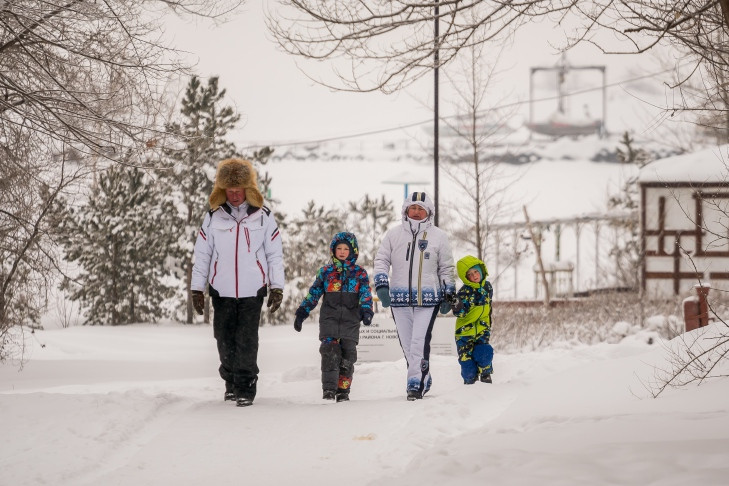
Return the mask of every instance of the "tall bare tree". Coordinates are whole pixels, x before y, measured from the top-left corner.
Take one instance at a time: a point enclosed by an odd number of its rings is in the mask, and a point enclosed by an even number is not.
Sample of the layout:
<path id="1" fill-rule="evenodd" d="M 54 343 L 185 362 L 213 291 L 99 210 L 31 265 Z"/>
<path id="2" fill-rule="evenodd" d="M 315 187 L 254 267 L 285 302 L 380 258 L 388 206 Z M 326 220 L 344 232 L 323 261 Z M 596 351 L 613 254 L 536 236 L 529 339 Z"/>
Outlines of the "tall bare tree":
<path id="1" fill-rule="evenodd" d="M 512 109 L 494 109 L 503 101 L 490 93 L 488 88 L 498 75 L 498 55 L 492 62 L 487 62 L 483 52 L 485 46 L 481 44 L 467 48 L 456 69 L 445 72 L 456 95 L 454 101 L 456 116 L 443 118 L 442 122 L 451 134 L 446 141 L 444 159 L 449 163 L 444 166 L 445 171 L 460 189 L 461 194 L 466 196 L 469 206 L 454 208 L 453 215 L 449 220 L 454 222 L 453 234 L 461 240 L 469 243 L 476 249 L 477 257 L 485 262 L 489 228 L 494 221 L 505 218 L 507 209 L 504 194 L 510 184 L 499 167 L 496 147 L 508 133 L 507 123 L 514 114 Z"/>
<path id="2" fill-rule="evenodd" d="M 460 51 L 471 46 L 501 40 L 533 17 L 550 16 L 564 26 L 574 25 L 565 36 L 564 48 L 583 42 L 591 43 L 606 53 L 643 53 L 658 45 L 675 45 L 689 52 L 687 60 L 695 67 L 706 66 L 716 79 L 725 79 L 729 63 L 729 0 L 686 0 L 680 3 L 651 0 L 593 0 L 588 2 L 573 0 L 480 1 L 444 0 L 417 2 L 394 0 L 320 2 L 316 0 L 278 0 L 282 7 L 269 13 L 267 22 L 270 30 L 283 48 L 294 55 L 317 60 L 325 59 L 349 61 L 346 70 L 338 65 L 338 80 L 329 84 L 336 89 L 358 91 L 394 91 L 431 72 L 435 62 L 434 52 L 438 49 L 438 63 L 443 66 L 454 60 Z M 434 23 L 437 19 L 440 26 L 438 40 L 434 41 Z M 682 82 L 697 73 L 697 69 L 688 69 Z"/>
<path id="3" fill-rule="evenodd" d="M 282 8 L 268 14 L 267 22 L 269 29 L 282 47 L 292 54 L 313 59 L 342 59 L 349 62 L 346 72 L 343 67 L 337 70 L 340 82 L 332 88 L 355 91 L 394 91 L 431 72 L 435 48 L 433 28 L 436 17 L 441 24 L 438 42 L 439 64 L 444 65 L 453 60 L 462 49 L 502 37 L 529 19 L 526 15 L 546 13 L 547 2 L 489 2 L 450 0 L 434 2 L 411 2 L 404 0 L 393 0 L 320 2 L 316 0 L 279 0 Z M 436 3 L 439 11 L 437 18 L 435 12 Z"/>
<path id="4" fill-rule="evenodd" d="M 163 122 L 155 119 L 159 114 L 162 88 L 170 76 L 181 73 L 184 69 L 174 49 L 164 43 L 159 33 L 164 17 L 171 9 L 208 16 L 219 16 L 241 2 L 232 0 L 221 2 L 206 0 L 149 0 L 130 2 L 122 0 L 93 1 L 89 0 L 23 0 L 3 3 L 0 13 L 0 124 L 24 124 L 24 128 L 63 142 L 83 154 L 111 155 L 125 153 L 126 147 L 138 151 L 151 145 L 152 141 L 160 138 L 157 131 Z"/>
<path id="5" fill-rule="evenodd" d="M 10 125 L 0 125 L 0 330 L 0 361 L 22 349 L 24 343 L 23 336 L 11 331 L 13 327 L 38 325 L 46 302 L 46 292 L 55 284 L 58 273 L 58 256 L 53 233 L 56 199 L 62 193 L 75 190 L 76 185 L 88 176 L 87 171 L 58 147 L 59 156 L 54 167 L 50 164 L 52 148 L 39 143 L 37 134 L 24 130 L 22 126 Z"/>
<path id="6" fill-rule="evenodd" d="M 130 152 L 137 155 L 164 144 L 164 120 L 159 116 L 164 93 L 163 88 L 169 77 L 186 71 L 174 49 L 163 42 L 160 33 L 164 16 L 174 12 L 220 17 L 240 4 L 241 0 L 144 0 L 136 1 L 114 0 L 20 0 L 0 2 L 0 179 L 4 187 L 0 194 L 0 248 L 2 260 L 0 275 L 0 331 L 4 339 L 9 328 L 39 321 L 48 287 L 56 264 L 53 241 L 47 237 L 52 229 L 52 205 L 59 193 L 70 190 L 77 179 L 86 175 L 84 167 L 93 167 L 102 158 L 116 161 L 117 155 Z M 140 165 L 138 156 L 124 163 Z M 0 347 L 0 359 L 5 355 Z"/>

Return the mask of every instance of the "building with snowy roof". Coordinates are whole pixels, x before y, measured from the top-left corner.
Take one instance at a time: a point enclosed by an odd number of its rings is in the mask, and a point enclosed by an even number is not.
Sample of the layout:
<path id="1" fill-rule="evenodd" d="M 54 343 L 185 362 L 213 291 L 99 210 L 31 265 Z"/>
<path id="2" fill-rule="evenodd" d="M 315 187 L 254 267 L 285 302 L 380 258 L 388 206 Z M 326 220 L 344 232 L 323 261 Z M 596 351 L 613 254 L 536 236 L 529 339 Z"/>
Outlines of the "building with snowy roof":
<path id="1" fill-rule="evenodd" d="M 670 157 L 649 163 L 640 170 L 638 181 L 641 193 L 641 241 L 644 254 L 641 274 L 642 285 L 649 297 L 665 297 L 673 295 L 684 295 L 697 284 L 709 284 L 714 288 L 729 291 L 729 144 L 693 153 Z"/>

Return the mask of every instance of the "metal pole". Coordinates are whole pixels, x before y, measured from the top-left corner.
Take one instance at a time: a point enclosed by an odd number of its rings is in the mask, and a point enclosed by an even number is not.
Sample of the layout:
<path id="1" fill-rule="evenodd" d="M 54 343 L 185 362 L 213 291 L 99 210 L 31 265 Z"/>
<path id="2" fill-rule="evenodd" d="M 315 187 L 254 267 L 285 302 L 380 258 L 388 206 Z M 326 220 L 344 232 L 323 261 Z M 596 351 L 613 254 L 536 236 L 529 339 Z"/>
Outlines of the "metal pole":
<path id="1" fill-rule="evenodd" d="M 596 220 L 594 225 L 595 229 L 594 231 L 595 233 L 595 281 L 594 288 L 596 289 L 598 288 L 599 270 L 599 238 L 600 228 L 599 221 Z"/>
<path id="2" fill-rule="evenodd" d="M 434 201 L 435 211 L 434 224 L 438 227 L 439 207 L 439 93 L 438 89 L 439 85 L 439 2 L 436 0 L 435 4 L 434 27 Z"/>
<path id="3" fill-rule="evenodd" d="M 514 228 L 512 235 L 514 255 L 514 262 L 513 267 L 514 271 L 513 294 L 513 299 L 517 301 L 518 295 L 518 273 L 519 257 L 519 253 L 518 249 L 519 239 L 516 228 Z"/>
<path id="4" fill-rule="evenodd" d="M 606 69 L 604 66 L 602 69 L 602 82 L 603 80 L 602 89 L 602 108 L 603 108 L 601 129 L 600 138 L 607 138 L 606 118 L 607 102 L 607 98 L 606 91 L 607 93 L 606 80 Z"/>

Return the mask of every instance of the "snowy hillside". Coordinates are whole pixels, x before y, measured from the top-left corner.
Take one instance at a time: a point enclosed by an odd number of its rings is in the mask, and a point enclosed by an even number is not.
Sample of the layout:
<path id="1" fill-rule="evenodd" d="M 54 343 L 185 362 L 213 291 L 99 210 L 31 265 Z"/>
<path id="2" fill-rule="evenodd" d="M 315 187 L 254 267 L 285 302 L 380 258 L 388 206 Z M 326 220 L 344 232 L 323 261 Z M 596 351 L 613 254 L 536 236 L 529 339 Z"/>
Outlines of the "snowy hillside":
<path id="1" fill-rule="evenodd" d="M 76 328 L 36 332 L 27 343 L 28 362 L 20 373 L 15 362 L 0 366 L 0 426 L 4 439 L 0 447 L 0 484 L 11 486 L 54 486 L 171 484 L 182 486 L 247 484 L 269 486 L 293 483 L 305 486 L 353 485 L 520 485 L 724 485 L 729 471 L 729 380 L 720 379 L 665 392 L 659 399 L 648 398 L 645 387 L 654 377 L 654 366 L 666 367 L 666 344 L 649 346 L 641 335 L 629 336 L 619 343 L 593 346 L 556 346 L 536 352 L 503 354 L 496 345 L 494 384 L 463 385 L 455 356 L 435 356 L 430 363 L 435 385 L 423 401 L 406 402 L 404 391 L 405 364 L 403 360 L 359 364 L 355 372 L 350 403 L 322 402 L 316 327 L 308 322 L 300 334 L 287 326 L 264 327 L 261 331 L 259 394 L 253 407 L 239 408 L 222 400 L 223 389 L 211 327 L 174 325 Z M 706 339 L 724 328 L 716 324 L 689 337 L 706 332 Z M 729 373 L 725 363 L 719 373 Z"/>
<path id="2" fill-rule="evenodd" d="M 366 195 L 377 198 L 383 195 L 393 203 L 397 222 L 405 191 L 434 191 L 434 170 L 432 156 L 415 140 L 366 137 L 361 139 L 282 148 L 262 170 L 272 176 L 272 208 L 291 217 L 299 216 L 310 200 L 329 208 L 346 208 L 349 202 L 359 200 Z M 499 163 L 492 179 L 486 182 L 489 191 L 503 190 L 504 200 L 495 216 L 498 223 L 523 223 L 522 207 L 526 206 L 532 221 L 608 214 L 608 198 L 621 192 L 627 180 L 637 175 L 637 166 L 615 163 L 617 150 L 621 148 L 620 137 L 600 138 L 592 136 L 576 140 L 532 141 L 520 146 L 503 146 L 495 153 L 525 154 L 530 163 Z M 612 285 L 609 254 L 612 234 L 604 229 L 595 243 L 595 226 L 589 225 L 580 231 L 581 266 L 576 271 L 575 288 L 581 290 Z M 485 255 L 493 281 L 497 276 L 501 279 L 495 287 L 496 298 L 507 299 L 535 298 L 533 267 L 535 262 L 531 247 L 522 239 L 518 243 L 525 254 L 516 269 L 507 262 L 497 262 L 495 254 Z M 459 228 L 454 214 L 473 210 L 472 202 L 466 198 L 454 177 L 464 177 L 464 169 L 453 171 L 446 160 L 441 160 L 439 175 L 440 226 L 452 233 Z M 560 260 L 578 264 L 575 228 L 565 226 L 560 244 Z M 544 236 L 544 258 L 548 263 L 556 259 L 556 241 L 554 233 L 546 232 Z M 644 142 L 640 146 L 659 158 L 672 152 L 664 145 Z M 467 245 L 455 243 L 453 247 L 456 259 L 475 250 Z M 511 243 L 513 231 L 502 235 Z M 505 251 L 500 259 L 509 259 Z M 595 264 L 596 253 L 601 261 Z"/>
<path id="3" fill-rule="evenodd" d="M 273 176 L 272 197 L 278 201 L 276 206 L 289 214 L 299 211 L 311 200 L 328 207 L 357 200 L 366 194 L 373 196 L 384 195 L 393 201 L 398 212 L 404 195 L 404 185 L 393 180 L 410 180 L 408 191 L 433 191 L 434 170 L 432 156 L 415 142 L 404 140 L 397 142 L 364 139 L 360 141 L 334 142 L 305 147 L 283 149 L 261 170 Z M 552 143 L 535 144 L 511 149 L 517 153 L 527 153 L 533 161 L 525 164 L 500 164 L 503 176 L 495 184 L 509 184 L 508 193 L 511 205 L 520 209 L 523 203 L 533 209 L 535 218 L 565 217 L 606 210 L 607 197 L 619 191 L 626 178 L 636 174 L 638 169 L 600 160 L 607 153 L 614 159 L 619 142 L 616 138 L 602 140 L 595 137 L 586 137 L 577 141 L 559 140 Z M 440 202 L 452 201 L 457 205 L 460 190 L 448 174 L 448 161 L 441 161 L 439 179 Z M 508 223 L 511 218 L 524 221 L 520 212 L 514 216 L 505 214 L 503 220 Z"/>

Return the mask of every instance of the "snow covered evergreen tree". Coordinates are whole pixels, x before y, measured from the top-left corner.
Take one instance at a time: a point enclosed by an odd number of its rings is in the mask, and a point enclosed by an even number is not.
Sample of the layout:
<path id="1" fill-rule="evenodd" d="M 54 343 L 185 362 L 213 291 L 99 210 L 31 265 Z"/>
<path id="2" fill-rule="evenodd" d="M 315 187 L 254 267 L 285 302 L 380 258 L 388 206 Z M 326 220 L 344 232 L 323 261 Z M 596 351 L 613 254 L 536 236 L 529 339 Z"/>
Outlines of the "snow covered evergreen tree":
<path id="1" fill-rule="evenodd" d="M 77 208 L 67 207 L 59 229 L 67 260 L 78 264 L 80 272 L 74 280 L 66 279 L 62 286 L 73 300 L 78 300 L 85 311 L 85 323 L 95 325 L 111 324 L 116 325 L 140 322 L 155 322 L 165 315 L 162 302 L 173 295 L 173 289 L 165 281 L 170 273 L 168 265 L 170 257 L 174 257 L 179 230 L 175 216 L 176 208 L 168 201 L 162 200 L 156 192 L 157 186 L 139 169 L 115 165 L 100 175 L 97 186 L 93 188 L 86 205 Z"/>
<path id="2" fill-rule="evenodd" d="M 273 316 L 266 312 L 262 313 L 261 323 L 288 323 L 293 321 L 294 313 L 296 309 L 312 284 L 319 268 L 329 262 L 331 258 L 329 247 L 332 238 L 337 232 L 347 230 L 342 212 L 335 209 L 328 209 L 323 206 L 317 206 L 314 201 L 309 201 L 307 207 L 302 209 L 300 215 L 290 219 L 281 214 L 277 214 L 279 226 L 283 236 L 283 246 L 286 281 L 286 288 L 284 294 L 284 300 L 279 311 Z"/>
<path id="3" fill-rule="evenodd" d="M 231 106 L 223 106 L 223 100 L 227 91 L 219 88 L 218 77 L 210 77 L 205 86 L 198 77 L 192 77 L 188 83 L 184 97 L 181 102 L 181 120 L 168 126 L 168 130 L 182 138 L 182 145 L 173 150 L 166 150 L 168 170 L 161 172 L 161 182 L 168 187 L 168 194 L 179 204 L 178 224 L 174 234 L 178 235 L 183 254 L 180 266 L 181 273 L 185 275 L 186 301 L 186 323 L 193 323 L 193 312 L 189 287 L 192 271 L 192 255 L 199 226 L 208 207 L 208 198 L 212 190 L 214 177 L 217 164 L 220 160 L 238 155 L 234 144 L 226 139 L 227 134 L 234 128 L 240 117 Z"/>

